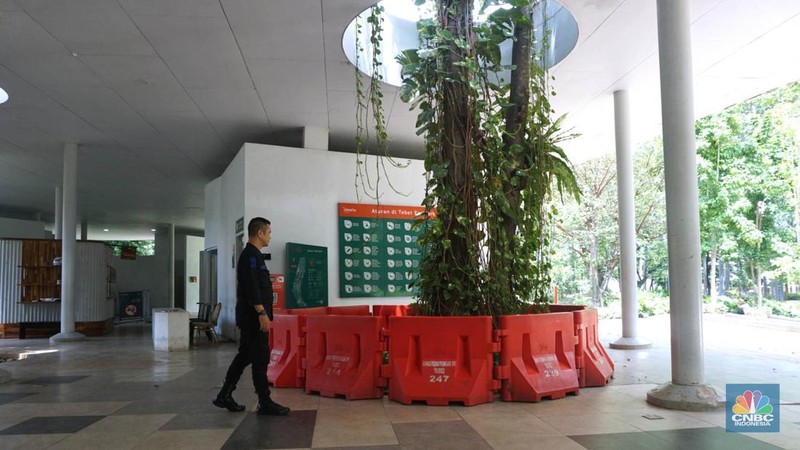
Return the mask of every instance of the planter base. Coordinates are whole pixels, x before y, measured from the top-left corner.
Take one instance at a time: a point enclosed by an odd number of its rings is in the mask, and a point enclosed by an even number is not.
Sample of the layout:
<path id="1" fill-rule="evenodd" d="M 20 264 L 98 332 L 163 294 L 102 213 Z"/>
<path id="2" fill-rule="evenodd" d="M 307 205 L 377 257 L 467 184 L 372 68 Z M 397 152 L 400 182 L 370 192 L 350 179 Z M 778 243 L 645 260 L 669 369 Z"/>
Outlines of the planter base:
<path id="1" fill-rule="evenodd" d="M 707 385 L 679 385 L 672 383 L 668 383 L 655 388 L 647 393 L 647 403 L 657 406 L 669 409 L 687 411 L 712 411 L 724 408 L 725 400 L 719 395 L 714 387 Z"/>
<path id="2" fill-rule="evenodd" d="M 644 349 L 652 347 L 652 343 L 643 339 L 635 337 L 621 337 L 613 342 L 609 344 L 610 348 L 616 349 L 629 350 Z"/>

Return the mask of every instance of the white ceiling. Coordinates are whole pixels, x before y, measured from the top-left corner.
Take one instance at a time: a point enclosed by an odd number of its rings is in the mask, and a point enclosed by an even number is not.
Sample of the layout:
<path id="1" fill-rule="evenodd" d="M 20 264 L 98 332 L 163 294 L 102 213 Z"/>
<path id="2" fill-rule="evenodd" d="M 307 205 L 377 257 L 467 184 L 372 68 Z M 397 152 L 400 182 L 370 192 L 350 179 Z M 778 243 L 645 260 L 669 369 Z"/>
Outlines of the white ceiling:
<path id="1" fill-rule="evenodd" d="M 353 151 L 355 102 L 353 70 L 341 49 L 341 34 L 351 19 L 375 0 L 0 0 L 0 85 L 11 98 L 0 106 L 0 216 L 33 217 L 37 214 L 52 222 L 55 188 L 61 181 L 63 142 L 80 143 L 79 218 L 89 222 L 91 239 L 103 239 L 102 227 L 140 239 L 156 224 L 171 223 L 182 229 L 203 230 L 203 187 L 221 173 L 245 141 L 297 146 L 301 126 L 329 128 L 331 150 Z M 660 115 L 655 0 L 560 0 L 574 13 L 581 31 L 577 48 L 554 70 L 557 113 L 569 113 L 569 125 L 583 135 L 566 146 L 576 161 L 613 150 L 613 90 L 630 89 L 636 142 L 660 134 Z M 800 0 L 693 0 L 692 5 L 696 115 L 707 114 L 800 77 Z M 396 97 L 394 89 L 387 87 L 387 110 L 393 150 L 399 156 L 421 156 L 421 141 L 414 135 L 414 115 Z"/>

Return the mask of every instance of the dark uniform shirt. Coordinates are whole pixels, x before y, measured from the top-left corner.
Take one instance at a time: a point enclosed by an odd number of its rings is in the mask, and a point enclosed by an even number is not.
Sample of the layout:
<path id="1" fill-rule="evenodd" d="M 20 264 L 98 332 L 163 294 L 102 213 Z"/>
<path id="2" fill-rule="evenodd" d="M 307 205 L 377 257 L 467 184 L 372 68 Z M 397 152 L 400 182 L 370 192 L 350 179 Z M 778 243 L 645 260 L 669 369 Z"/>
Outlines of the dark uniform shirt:
<path id="1" fill-rule="evenodd" d="M 272 285 L 270 279 L 270 274 L 267 268 L 262 254 L 258 248 L 248 242 L 239 257 L 237 265 L 237 290 L 236 323 L 238 328 L 260 329 L 259 315 L 253 306 L 263 305 L 270 320 L 274 319 L 272 306 L 273 296 Z"/>

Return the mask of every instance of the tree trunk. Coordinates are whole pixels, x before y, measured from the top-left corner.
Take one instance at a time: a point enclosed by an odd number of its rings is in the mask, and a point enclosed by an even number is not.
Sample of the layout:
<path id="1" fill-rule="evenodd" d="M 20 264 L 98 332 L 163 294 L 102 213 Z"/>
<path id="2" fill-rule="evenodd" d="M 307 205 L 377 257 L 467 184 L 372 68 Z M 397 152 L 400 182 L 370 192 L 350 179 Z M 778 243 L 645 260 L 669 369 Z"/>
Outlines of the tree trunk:
<path id="1" fill-rule="evenodd" d="M 590 244 L 590 257 L 589 266 L 592 297 L 592 303 L 596 306 L 601 306 L 601 297 L 598 273 L 597 254 L 597 240 L 596 236 L 592 236 Z"/>
<path id="2" fill-rule="evenodd" d="M 756 284 L 758 288 L 757 293 L 757 305 L 760 309 L 763 305 L 763 290 L 761 281 L 762 275 L 762 271 L 760 267 L 756 267 L 755 271 L 756 275 Z"/>
<path id="3" fill-rule="evenodd" d="M 638 258 L 637 265 L 637 286 L 639 289 L 643 289 L 647 290 L 648 273 L 647 256 L 647 247 L 645 247 L 641 258 Z"/>
<path id="4" fill-rule="evenodd" d="M 717 250 L 716 248 L 709 251 L 710 267 L 708 272 L 709 278 L 709 287 L 712 305 L 716 305 L 718 298 L 718 293 L 719 289 L 717 285 Z"/>
<path id="5" fill-rule="evenodd" d="M 531 61 L 532 27 L 530 22 L 515 23 L 514 38 L 512 46 L 512 63 L 515 67 L 511 72 L 509 83 L 509 106 L 505 113 L 506 134 L 503 139 L 504 148 L 509 151 L 512 146 L 522 144 L 525 140 L 531 93 L 530 85 L 531 79 L 530 65 Z M 515 170 L 524 169 L 524 153 L 520 152 L 515 165 L 508 169 L 503 189 L 510 211 L 500 211 L 499 215 L 502 219 L 502 223 L 495 232 L 503 234 L 492 240 L 494 246 L 490 250 L 492 254 L 515 254 L 518 227 L 515 213 L 519 208 L 521 200 L 521 193 L 524 186 L 514 186 L 510 184 L 510 180 Z M 497 272 L 494 268 L 496 264 L 506 264 L 508 259 L 491 257 L 490 262 L 490 272 L 493 276 Z M 512 279 L 503 280 L 506 285 L 504 290 L 511 295 L 515 295 Z M 531 13 L 530 7 L 526 6 L 519 8 L 520 14 L 530 17 Z"/>
<path id="6" fill-rule="evenodd" d="M 756 266 L 755 261 L 751 260 L 750 263 L 750 272 L 752 285 L 754 286 L 757 298 L 757 306 L 759 309 L 762 305 L 763 297 L 760 279 L 761 277 L 761 269 Z"/>
<path id="7" fill-rule="evenodd" d="M 609 271 L 603 277 L 600 283 L 599 290 L 600 303 L 600 307 L 604 307 L 605 306 L 604 301 L 604 294 L 606 291 L 611 277 L 610 275 L 611 271 Z"/>
<path id="8" fill-rule="evenodd" d="M 708 269 L 708 257 L 707 253 L 701 253 L 701 278 L 702 294 L 704 295 L 711 290 L 709 288 Z"/>
<path id="9" fill-rule="evenodd" d="M 460 216 L 471 218 L 476 216 L 477 204 L 473 190 L 474 183 L 471 168 L 472 150 L 470 137 L 471 115 L 468 91 L 468 72 L 460 63 L 469 57 L 468 51 L 451 42 L 444 60 L 444 69 L 448 75 L 449 81 L 444 83 L 442 91 L 442 131 L 441 146 L 442 158 L 447 164 L 447 176 L 442 179 L 442 184 L 450 188 L 456 200 L 452 208 L 439 208 L 438 213 L 446 231 L 445 237 L 451 244 L 443 253 L 441 262 L 448 267 L 465 268 L 464 261 L 471 261 L 470 248 L 470 239 L 473 238 L 471 220 L 465 224 L 458 221 Z M 467 0 L 439 0 L 438 7 L 440 21 L 455 39 L 470 39 L 472 27 L 472 2 Z M 463 298 L 452 298 L 458 290 L 445 290 L 447 298 L 439 298 L 434 313 L 445 315 L 463 314 L 458 305 L 465 303 Z M 462 291 L 477 292 L 472 279 L 473 275 L 464 270 L 454 270 L 449 274 L 452 279 L 450 284 L 462 286 Z"/>

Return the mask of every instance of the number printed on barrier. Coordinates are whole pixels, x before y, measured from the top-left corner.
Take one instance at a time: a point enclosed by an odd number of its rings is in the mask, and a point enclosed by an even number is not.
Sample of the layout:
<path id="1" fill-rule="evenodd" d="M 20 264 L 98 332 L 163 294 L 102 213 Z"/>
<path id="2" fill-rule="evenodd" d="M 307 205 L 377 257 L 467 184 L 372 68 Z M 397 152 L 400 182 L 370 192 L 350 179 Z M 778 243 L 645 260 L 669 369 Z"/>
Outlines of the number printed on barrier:
<path id="1" fill-rule="evenodd" d="M 429 382 L 432 383 L 447 383 L 449 379 L 449 375 L 430 375 L 429 378 Z"/>
<path id="2" fill-rule="evenodd" d="M 422 362 L 423 370 L 430 373 L 431 370 L 434 374 L 428 374 L 428 379 L 430 383 L 447 383 L 450 377 L 446 372 L 452 371 L 456 365 L 456 361 L 448 360 L 426 360 Z"/>
<path id="3" fill-rule="evenodd" d="M 342 364 L 346 365 L 350 361 L 350 357 L 346 355 L 327 355 L 325 359 L 327 367 L 325 372 L 327 376 L 328 375 L 338 376 L 342 375 L 343 371 Z"/>

